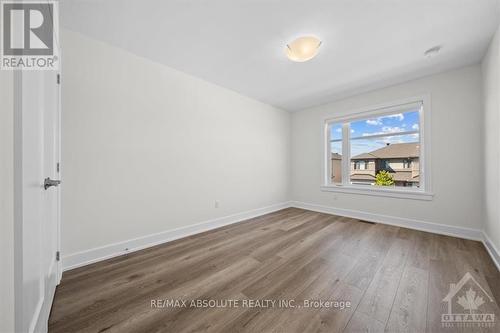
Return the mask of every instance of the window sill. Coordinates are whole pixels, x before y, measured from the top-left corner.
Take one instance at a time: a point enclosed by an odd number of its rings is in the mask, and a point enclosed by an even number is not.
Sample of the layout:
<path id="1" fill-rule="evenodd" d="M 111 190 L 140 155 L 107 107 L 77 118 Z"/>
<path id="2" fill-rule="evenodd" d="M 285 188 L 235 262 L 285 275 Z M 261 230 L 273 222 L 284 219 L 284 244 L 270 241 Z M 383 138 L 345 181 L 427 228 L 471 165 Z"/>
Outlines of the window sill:
<path id="1" fill-rule="evenodd" d="M 434 193 L 426 192 L 418 190 L 404 190 L 380 188 L 366 188 L 357 186 L 349 185 L 323 185 L 320 190 L 327 192 L 335 192 L 366 195 L 375 196 L 390 197 L 404 199 L 409 199 L 429 201 L 433 199 Z"/>

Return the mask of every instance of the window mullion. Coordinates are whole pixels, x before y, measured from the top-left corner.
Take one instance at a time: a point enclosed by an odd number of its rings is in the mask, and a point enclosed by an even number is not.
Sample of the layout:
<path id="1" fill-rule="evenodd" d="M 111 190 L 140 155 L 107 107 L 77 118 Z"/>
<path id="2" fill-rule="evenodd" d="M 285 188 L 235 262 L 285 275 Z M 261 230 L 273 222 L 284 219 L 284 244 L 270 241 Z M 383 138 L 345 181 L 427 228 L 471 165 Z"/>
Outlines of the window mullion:
<path id="1" fill-rule="evenodd" d="M 350 141 L 349 143 L 350 137 L 350 122 L 345 122 L 347 123 L 343 123 L 342 132 L 342 140 L 343 138 L 342 145 L 342 185 L 349 185 L 350 169 Z"/>
<path id="2" fill-rule="evenodd" d="M 331 175 L 332 169 L 332 164 L 331 157 L 332 159 L 331 142 L 330 124 L 327 124 L 325 128 L 327 141 L 326 139 L 326 149 L 325 153 L 326 159 L 326 168 L 324 176 L 325 177 L 324 182 L 328 184 L 332 184 L 332 173 Z"/>
<path id="3" fill-rule="evenodd" d="M 419 143 L 420 147 L 419 152 L 419 187 L 426 191 L 428 185 L 426 182 L 426 177 L 425 175 L 427 171 L 425 168 L 425 146 L 424 142 L 425 138 L 424 133 L 424 126 L 425 122 L 424 117 L 423 103 L 419 109 Z"/>

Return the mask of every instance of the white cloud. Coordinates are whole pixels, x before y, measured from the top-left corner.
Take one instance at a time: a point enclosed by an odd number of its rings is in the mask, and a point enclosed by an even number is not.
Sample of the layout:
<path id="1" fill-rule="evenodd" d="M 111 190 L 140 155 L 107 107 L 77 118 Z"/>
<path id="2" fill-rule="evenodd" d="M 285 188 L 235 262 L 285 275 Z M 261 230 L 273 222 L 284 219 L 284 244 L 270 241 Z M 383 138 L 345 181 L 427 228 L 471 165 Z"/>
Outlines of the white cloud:
<path id="1" fill-rule="evenodd" d="M 385 134 L 396 133 L 403 132 L 404 130 L 404 128 L 398 127 L 383 126 L 380 132 L 366 133 L 366 132 L 361 135 L 363 136 L 367 136 Z"/>
<path id="2" fill-rule="evenodd" d="M 381 117 L 373 119 L 370 119 L 366 120 L 366 124 L 374 126 L 383 125 L 383 119 L 392 118 L 396 119 L 399 121 L 403 121 L 404 119 L 404 115 L 401 113 L 397 113 L 399 114 L 395 114 Z"/>
<path id="3" fill-rule="evenodd" d="M 374 126 L 381 125 L 382 125 L 382 123 L 380 119 L 380 118 L 378 119 L 372 119 L 366 120 L 366 124 Z"/>
<path id="4" fill-rule="evenodd" d="M 400 127 L 396 126 L 396 127 L 395 127 L 386 126 L 382 127 L 382 132 L 385 133 L 395 133 L 404 131 L 404 129 Z"/>
<path id="5" fill-rule="evenodd" d="M 414 130 L 418 130 L 419 128 L 419 124 L 416 123 L 412 125 L 412 129 Z"/>
<path id="6" fill-rule="evenodd" d="M 398 113 L 398 114 L 389 115 L 384 117 L 385 118 L 395 118 L 399 120 L 400 121 L 404 120 L 404 115 L 402 113 Z"/>

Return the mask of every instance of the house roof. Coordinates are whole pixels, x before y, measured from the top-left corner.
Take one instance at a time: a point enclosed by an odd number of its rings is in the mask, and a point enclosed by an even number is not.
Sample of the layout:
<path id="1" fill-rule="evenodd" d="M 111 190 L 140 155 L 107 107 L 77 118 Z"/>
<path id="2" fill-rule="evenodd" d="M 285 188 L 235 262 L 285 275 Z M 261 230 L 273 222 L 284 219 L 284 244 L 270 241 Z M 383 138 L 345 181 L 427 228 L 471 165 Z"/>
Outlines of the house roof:
<path id="1" fill-rule="evenodd" d="M 419 177 L 418 175 L 414 176 L 412 176 L 411 170 L 410 172 L 406 172 L 398 171 L 390 174 L 393 176 L 393 180 L 396 181 L 416 182 L 419 182 Z"/>
<path id="2" fill-rule="evenodd" d="M 367 159 L 379 159 L 402 158 L 408 158 L 419 157 L 419 153 L 420 143 L 400 143 L 398 144 L 391 144 L 379 149 L 372 151 L 368 153 L 363 153 L 355 156 L 350 159 L 356 160 Z"/>
<path id="3" fill-rule="evenodd" d="M 375 181 L 375 176 L 371 174 L 351 174 L 350 177 L 351 181 L 354 180 L 364 180 Z"/>
<path id="4" fill-rule="evenodd" d="M 336 153 L 331 153 L 331 159 L 336 160 L 341 160 L 341 156 L 342 157 L 340 154 Z"/>

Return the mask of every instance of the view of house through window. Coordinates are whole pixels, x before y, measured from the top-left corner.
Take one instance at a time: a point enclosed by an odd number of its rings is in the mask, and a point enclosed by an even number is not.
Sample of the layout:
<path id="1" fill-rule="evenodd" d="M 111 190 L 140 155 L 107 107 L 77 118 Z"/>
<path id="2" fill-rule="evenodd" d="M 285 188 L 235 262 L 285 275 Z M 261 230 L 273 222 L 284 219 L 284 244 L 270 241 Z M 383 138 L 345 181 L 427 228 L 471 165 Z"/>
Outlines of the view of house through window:
<path id="1" fill-rule="evenodd" d="M 356 185 L 407 188 L 420 188 L 420 153 L 421 149 L 420 130 L 420 114 L 421 104 L 417 103 L 397 112 L 366 118 L 329 124 L 329 135 L 331 159 L 329 172 L 332 184 Z M 344 148 L 349 147 L 347 152 L 341 151 L 345 140 Z M 348 159 L 349 163 L 343 163 L 343 159 Z M 342 174 L 349 174 L 343 179 Z"/>

